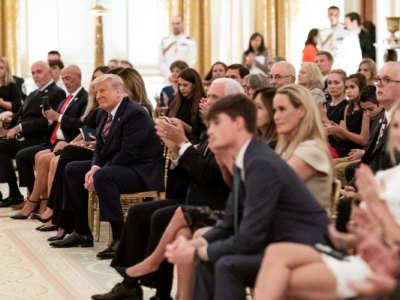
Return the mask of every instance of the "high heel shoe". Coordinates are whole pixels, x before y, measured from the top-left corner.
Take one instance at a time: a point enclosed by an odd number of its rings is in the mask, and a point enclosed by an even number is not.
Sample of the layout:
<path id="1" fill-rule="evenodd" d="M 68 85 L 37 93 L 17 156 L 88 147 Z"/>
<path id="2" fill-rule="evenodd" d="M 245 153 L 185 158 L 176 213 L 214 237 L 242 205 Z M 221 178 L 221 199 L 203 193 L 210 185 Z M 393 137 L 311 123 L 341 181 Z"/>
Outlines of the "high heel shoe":
<path id="1" fill-rule="evenodd" d="M 32 211 L 27 214 L 29 215 L 23 215 L 20 213 L 17 214 L 13 216 L 11 216 L 12 219 L 19 220 L 24 220 L 28 218 L 35 209 L 37 207 L 35 206 L 36 207 L 32 209 Z M 28 202 L 33 203 L 37 205 L 40 201 L 33 201 L 29 199 L 27 199 Z"/>
<path id="2" fill-rule="evenodd" d="M 39 216 L 41 215 L 37 213 L 33 213 L 35 214 L 32 214 L 31 219 L 35 219 L 41 221 L 39 222 L 45 223 L 51 220 L 52 218 L 52 216 L 49 217 L 45 219 L 43 219 Z"/>
<path id="3" fill-rule="evenodd" d="M 63 240 L 67 233 L 64 232 L 61 236 L 56 236 L 58 235 L 50 237 L 49 236 L 48 241 L 51 242 L 61 240 Z"/>

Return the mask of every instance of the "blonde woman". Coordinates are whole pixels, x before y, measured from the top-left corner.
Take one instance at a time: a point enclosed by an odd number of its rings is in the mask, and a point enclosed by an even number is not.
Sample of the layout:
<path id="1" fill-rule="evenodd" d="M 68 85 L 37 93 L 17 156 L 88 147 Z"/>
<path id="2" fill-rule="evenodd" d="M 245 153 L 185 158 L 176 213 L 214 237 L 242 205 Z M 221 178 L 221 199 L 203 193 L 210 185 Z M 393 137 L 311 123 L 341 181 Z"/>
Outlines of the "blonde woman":
<path id="1" fill-rule="evenodd" d="M 18 111 L 21 105 L 21 101 L 17 86 L 13 79 L 7 59 L 4 57 L 0 57 L 0 136 L 3 136 L 5 133 L 2 122 L 5 117 L 1 118 L 2 113 L 7 111 L 14 113 Z"/>
<path id="2" fill-rule="evenodd" d="M 363 74 L 366 79 L 368 87 L 369 86 L 375 86 L 374 81 L 375 76 L 376 78 L 377 73 L 377 69 L 376 64 L 373 60 L 369 58 L 366 58 L 361 61 L 361 62 L 358 69 L 358 73 Z"/>
<path id="3" fill-rule="evenodd" d="M 273 101 L 273 107 L 275 112 L 274 119 L 278 136 L 276 151 L 293 169 L 305 183 L 310 191 L 321 205 L 329 212 L 331 195 L 333 176 L 333 172 L 327 140 L 324 131 L 319 111 L 316 103 L 312 97 L 310 92 L 304 87 L 299 85 L 291 84 L 278 89 Z"/>
<path id="4" fill-rule="evenodd" d="M 324 87 L 323 77 L 321 72 L 319 68 L 316 63 L 310 62 L 305 62 L 301 64 L 301 66 L 298 75 L 298 84 L 299 84 L 309 89 L 314 99 L 318 103 L 324 103 L 326 99 L 323 91 Z"/>
<path id="5" fill-rule="evenodd" d="M 309 246 L 291 243 L 276 243 L 268 247 L 259 272 L 255 290 L 255 300 L 280 300 L 288 296 L 303 299 L 323 299 L 328 300 L 345 299 L 356 296 L 360 293 L 376 291 L 374 298 L 388 296 L 395 291 L 395 279 L 400 277 L 400 265 L 397 242 L 400 238 L 400 210 L 399 191 L 400 169 L 399 165 L 383 171 L 379 171 L 375 176 L 369 167 L 362 165 L 356 172 L 356 182 L 361 198 L 366 205 L 368 213 L 359 209 L 355 209 L 354 221 L 350 228 L 350 234 L 337 233 L 333 234 L 333 240 L 338 242 L 340 236 L 342 241 L 341 248 L 346 246 L 343 241 L 351 242 L 352 249 L 357 244 L 358 256 L 346 256 L 340 259 L 319 252 Z M 392 110 L 392 117 L 389 134 L 389 150 L 394 162 L 399 162 L 400 144 L 400 105 Z M 385 291 L 384 286 L 378 286 L 385 282 L 385 278 L 392 282 L 392 290 L 385 294 L 378 293 Z M 385 254 L 385 257 L 378 257 L 377 254 Z M 386 246 L 382 244 L 384 238 Z"/>

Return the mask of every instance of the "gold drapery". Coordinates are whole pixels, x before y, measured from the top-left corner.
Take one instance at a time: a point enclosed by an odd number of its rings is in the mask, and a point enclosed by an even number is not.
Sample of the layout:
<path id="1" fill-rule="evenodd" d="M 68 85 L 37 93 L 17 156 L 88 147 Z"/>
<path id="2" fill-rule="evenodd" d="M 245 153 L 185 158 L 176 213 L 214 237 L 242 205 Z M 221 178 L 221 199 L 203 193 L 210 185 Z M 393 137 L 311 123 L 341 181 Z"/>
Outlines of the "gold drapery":
<path id="1" fill-rule="evenodd" d="M 102 15 L 98 15 L 97 14 L 95 23 L 96 23 L 95 47 L 95 67 L 101 66 L 104 65 L 104 48 L 103 27 L 103 20 Z"/>
<path id="2" fill-rule="evenodd" d="M 18 1 L 12 0 L 0 0 L 0 56 L 5 56 L 8 61 L 13 74 L 20 75 L 21 71 L 20 65 L 18 59 L 17 34 L 18 10 Z"/>
<path id="3" fill-rule="evenodd" d="M 294 22 L 296 18 L 296 14 L 298 6 L 298 0 L 255 0 L 255 30 L 263 35 L 265 39 L 266 45 L 269 48 L 271 55 L 286 57 L 290 51 L 290 42 L 292 38 L 292 31 L 291 22 Z"/>
<path id="4" fill-rule="evenodd" d="M 169 20 L 171 21 L 173 16 L 182 16 L 184 20 L 185 32 L 190 35 L 190 37 L 196 41 L 198 53 L 197 58 L 197 62 L 195 67 L 202 77 L 207 72 L 211 64 L 211 19 L 210 0 L 167 0 L 167 4 L 169 16 Z"/>

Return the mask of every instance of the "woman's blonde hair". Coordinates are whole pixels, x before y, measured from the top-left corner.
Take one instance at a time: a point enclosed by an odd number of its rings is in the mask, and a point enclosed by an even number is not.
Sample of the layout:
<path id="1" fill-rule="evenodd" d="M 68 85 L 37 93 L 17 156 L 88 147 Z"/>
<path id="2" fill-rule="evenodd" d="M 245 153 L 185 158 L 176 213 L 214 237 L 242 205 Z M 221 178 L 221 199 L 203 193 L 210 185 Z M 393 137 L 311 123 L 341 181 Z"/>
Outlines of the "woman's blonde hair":
<path id="1" fill-rule="evenodd" d="M 393 163 L 396 164 L 399 162 L 399 153 L 396 148 L 395 143 L 394 143 L 392 138 L 390 137 L 388 140 L 387 147 L 387 151 Z M 392 126 L 395 115 L 399 113 L 400 111 L 400 104 L 397 104 L 395 107 L 391 116 L 391 119 L 390 126 Z M 391 128 L 388 129 L 391 130 Z"/>
<path id="2" fill-rule="evenodd" d="M 364 64 L 367 66 L 368 70 L 371 74 L 371 80 L 375 80 L 374 79 L 377 75 L 377 67 L 375 62 L 370 58 L 366 58 L 362 60 L 359 65 L 358 72 L 359 72 L 361 65 Z"/>
<path id="3" fill-rule="evenodd" d="M 9 65 L 9 64 L 6 58 L 4 57 L 0 57 L 0 63 L 3 63 L 5 71 L 4 79 L 2 84 L 5 86 L 6 86 L 12 82 L 14 82 Z"/>
<path id="4" fill-rule="evenodd" d="M 290 136 L 286 135 L 278 134 L 278 140 L 276 148 L 276 151 L 285 161 L 291 158 L 299 144 L 308 140 L 315 140 L 318 145 L 330 156 L 330 153 L 326 136 L 322 124 L 320 112 L 315 101 L 312 97 L 311 93 L 305 87 L 294 84 L 290 84 L 282 87 L 277 90 L 276 94 L 286 95 L 294 108 L 298 109 L 303 106 L 305 110 L 305 115 L 296 128 L 296 134 L 290 134 Z"/>
<path id="5" fill-rule="evenodd" d="M 141 75 L 136 69 L 132 68 L 124 68 L 117 74 L 122 78 L 125 87 L 125 91 L 130 99 L 139 103 L 143 105 L 148 111 L 151 116 L 152 106 L 150 101 L 147 95 L 145 84 Z"/>
<path id="6" fill-rule="evenodd" d="M 88 99 L 87 105 L 85 110 L 81 118 L 82 121 L 86 118 L 91 111 L 95 109 L 99 106 L 95 96 L 95 93 L 93 81 L 92 81 L 89 86 Z"/>
<path id="7" fill-rule="evenodd" d="M 309 74 L 310 78 L 310 81 L 307 87 L 307 88 L 312 89 L 317 88 L 323 90 L 324 88 L 324 83 L 322 74 L 317 64 L 316 64 L 312 62 L 303 62 L 300 69 L 302 69 Z"/>

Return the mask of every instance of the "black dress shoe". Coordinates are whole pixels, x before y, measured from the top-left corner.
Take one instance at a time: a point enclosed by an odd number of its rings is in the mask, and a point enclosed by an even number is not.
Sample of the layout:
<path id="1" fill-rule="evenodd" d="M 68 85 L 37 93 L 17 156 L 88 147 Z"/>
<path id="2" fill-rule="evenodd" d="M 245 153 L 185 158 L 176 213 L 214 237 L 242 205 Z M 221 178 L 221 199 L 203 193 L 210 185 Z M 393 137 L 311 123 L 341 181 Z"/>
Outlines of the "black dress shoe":
<path id="1" fill-rule="evenodd" d="M 96 257 L 100 259 L 110 259 L 114 258 L 116 252 L 119 245 L 119 240 L 118 240 L 111 242 L 111 245 L 102 251 L 98 253 L 97 253 Z"/>
<path id="2" fill-rule="evenodd" d="M 51 243 L 50 242 L 50 246 L 57 248 L 61 248 L 78 247 L 78 246 L 83 247 L 93 247 L 93 237 L 90 233 L 90 235 L 81 235 L 74 231 L 66 238 L 62 240 L 55 241 Z"/>
<path id="3" fill-rule="evenodd" d="M 10 207 L 12 205 L 16 205 L 21 203 L 25 200 L 24 199 L 22 195 L 20 196 L 10 196 L 4 199 L 0 202 L 0 207 Z"/>
<path id="4" fill-rule="evenodd" d="M 18 213 L 18 214 L 11 216 L 10 218 L 17 220 L 24 220 L 28 218 L 30 216 L 26 216 Z"/>
<path id="5" fill-rule="evenodd" d="M 110 292 L 103 294 L 97 294 L 90 297 L 94 300 L 143 300 L 143 295 L 142 288 L 140 287 L 129 288 L 125 286 L 121 283 L 117 283 L 112 289 Z"/>
<path id="6" fill-rule="evenodd" d="M 58 235 L 50 237 L 49 236 L 48 241 L 51 242 L 56 241 L 63 240 L 66 235 L 66 233 L 64 233 L 60 236 L 56 236 Z"/>
<path id="7" fill-rule="evenodd" d="M 48 232 L 57 230 L 59 228 L 56 225 L 48 226 L 43 225 L 40 229 L 38 229 L 39 231 L 44 232 Z"/>
<path id="8" fill-rule="evenodd" d="M 39 231 L 41 231 L 39 230 L 45 226 L 46 225 L 41 225 L 35 228 L 35 229 Z"/>

